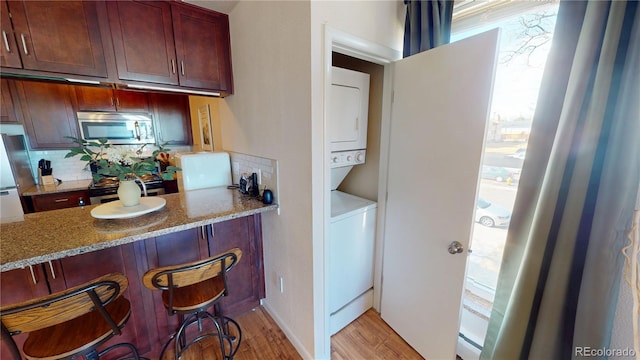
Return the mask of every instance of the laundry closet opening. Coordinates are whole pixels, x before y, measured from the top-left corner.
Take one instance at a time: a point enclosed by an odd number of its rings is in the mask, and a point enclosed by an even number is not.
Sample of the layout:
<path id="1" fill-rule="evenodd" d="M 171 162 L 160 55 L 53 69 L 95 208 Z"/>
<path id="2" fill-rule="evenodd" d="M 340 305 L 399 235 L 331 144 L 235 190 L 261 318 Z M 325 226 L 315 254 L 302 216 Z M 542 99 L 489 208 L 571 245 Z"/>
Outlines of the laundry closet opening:
<path id="1" fill-rule="evenodd" d="M 383 66 L 333 52 L 332 57 L 332 81 L 327 110 L 327 132 L 330 140 L 331 194 L 331 215 L 328 240 L 328 274 L 329 328 L 332 336 L 369 309 L 374 306 L 374 283 L 380 283 L 376 277 L 376 264 L 381 262 L 380 253 L 377 249 L 377 225 L 378 178 L 380 171 L 380 140 L 382 116 L 382 99 L 384 72 Z"/>

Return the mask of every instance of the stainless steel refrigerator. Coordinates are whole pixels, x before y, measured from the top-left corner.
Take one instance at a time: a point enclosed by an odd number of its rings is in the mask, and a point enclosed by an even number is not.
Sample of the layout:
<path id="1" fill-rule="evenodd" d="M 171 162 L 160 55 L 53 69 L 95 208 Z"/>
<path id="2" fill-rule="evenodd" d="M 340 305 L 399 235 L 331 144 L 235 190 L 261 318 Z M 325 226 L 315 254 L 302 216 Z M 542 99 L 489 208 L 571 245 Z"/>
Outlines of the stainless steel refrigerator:
<path id="1" fill-rule="evenodd" d="M 1 134 L 0 149 L 0 223 L 20 221 L 24 220 L 24 213 L 26 209 L 26 204 L 22 198 L 21 195 L 25 190 L 35 185 L 34 179 L 31 171 L 29 155 L 26 148 L 24 136 L 20 135 L 13 135 Z"/>

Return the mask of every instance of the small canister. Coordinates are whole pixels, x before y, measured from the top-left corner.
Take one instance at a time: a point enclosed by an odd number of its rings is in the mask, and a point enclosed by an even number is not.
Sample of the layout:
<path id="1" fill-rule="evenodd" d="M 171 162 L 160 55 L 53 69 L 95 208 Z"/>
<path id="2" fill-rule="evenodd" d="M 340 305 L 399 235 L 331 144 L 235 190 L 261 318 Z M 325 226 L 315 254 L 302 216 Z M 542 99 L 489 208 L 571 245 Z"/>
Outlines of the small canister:
<path id="1" fill-rule="evenodd" d="M 271 204 L 273 201 L 273 194 L 271 190 L 267 189 L 266 188 L 263 192 L 262 196 L 262 200 L 264 204 Z"/>

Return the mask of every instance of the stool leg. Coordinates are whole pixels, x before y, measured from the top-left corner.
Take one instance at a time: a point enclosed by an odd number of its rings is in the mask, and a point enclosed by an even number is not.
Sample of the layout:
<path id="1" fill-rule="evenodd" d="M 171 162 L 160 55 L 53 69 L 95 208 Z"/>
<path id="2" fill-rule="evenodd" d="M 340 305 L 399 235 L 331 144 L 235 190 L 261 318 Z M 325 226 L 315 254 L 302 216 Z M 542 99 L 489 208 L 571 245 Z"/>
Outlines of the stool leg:
<path id="1" fill-rule="evenodd" d="M 229 343 L 229 352 L 227 356 L 225 349 L 223 355 L 225 359 L 233 359 L 239 348 L 241 343 L 242 337 L 242 331 L 238 323 L 234 320 L 230 318 L 226 317 L 221 317 L 222 322 L 225 323 L 226 331 L 224 335 L 225 340 Z M 233 325 L 237 332 L 237 333 L 234 337 L 229 330 L 229 324 Z"/>
<path id="2" fill-rule="evenodd" d="M 86 360 L 98 360 L 99 358 L 99 356 L 96 350 L 95 349 L 88 353 L 84 356 Z"/>

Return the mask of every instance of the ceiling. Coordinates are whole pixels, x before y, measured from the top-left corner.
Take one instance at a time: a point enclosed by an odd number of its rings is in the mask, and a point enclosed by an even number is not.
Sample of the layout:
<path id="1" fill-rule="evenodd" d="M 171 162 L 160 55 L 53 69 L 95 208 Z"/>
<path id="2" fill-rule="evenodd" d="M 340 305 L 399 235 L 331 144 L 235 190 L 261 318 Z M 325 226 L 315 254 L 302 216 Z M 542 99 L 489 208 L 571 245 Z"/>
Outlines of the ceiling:
<path id="1" fill-rule="evenodd" d="M 237 4 L 241 0 L 182 0 L 186 3 L 194 4 L 195 5 L 222 13 L 229 14 L 231 11 Z"/>

